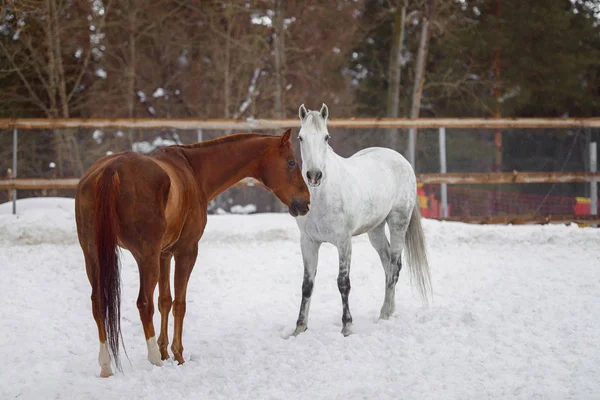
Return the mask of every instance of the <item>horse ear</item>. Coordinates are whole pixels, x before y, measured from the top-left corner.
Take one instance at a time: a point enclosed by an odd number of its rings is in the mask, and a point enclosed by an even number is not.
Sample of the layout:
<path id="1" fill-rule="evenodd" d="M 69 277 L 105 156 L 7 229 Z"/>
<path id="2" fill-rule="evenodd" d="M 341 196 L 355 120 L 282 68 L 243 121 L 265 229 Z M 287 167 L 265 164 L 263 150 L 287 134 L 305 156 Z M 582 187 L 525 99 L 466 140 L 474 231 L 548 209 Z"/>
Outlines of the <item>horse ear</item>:
<path id="1" fill-rule="evenodd" d="M 306 116 L 307 116 L 308 112 L 303 103 L 299 108 L 299 117 L 302 122 Z"/>
<path id="2" fill-rule="evenodd" d="M 323 103 L 321 109 L 320 108 L 320 113 L 323 118 L 323 119 L 327 120 L 329 115 L 329 114 L 328 108 L 325 103 Z"/>
<path id="3" fill-rule="evenodd" d="M 281 138 L 281 140 L 280 145 L 284 145 L 286 143 L 290 140 L 291 133 L 291 129 L 288 128 L 284 133 Z"/>

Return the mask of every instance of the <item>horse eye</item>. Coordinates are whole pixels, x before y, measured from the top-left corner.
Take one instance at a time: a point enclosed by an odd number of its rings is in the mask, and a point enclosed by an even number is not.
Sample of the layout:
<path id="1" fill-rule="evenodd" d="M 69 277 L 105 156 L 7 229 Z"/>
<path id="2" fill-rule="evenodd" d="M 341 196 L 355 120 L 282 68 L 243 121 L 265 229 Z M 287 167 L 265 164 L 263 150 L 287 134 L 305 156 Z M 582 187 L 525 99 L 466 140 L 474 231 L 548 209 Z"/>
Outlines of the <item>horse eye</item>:
<path id="1" fill-rule="evenodd" d="M 296 164 L 297 163 L 293 160 L 289 160 L 291 161 L 288 161 L 288 166 L 290 167 L 294 167 Z"/>
<path id="2" fill-rule="evenodd" d="M 303 139 L 302 138 L 302 137 L 298 136 L 298 139 L 301 143 Z"/>
<path id="3" fill-rule="evenodd" d="M 328 134 L 325 138 L 325 141 L 328 142 L 328 141 L 330 138 L 330 137 Z"/>

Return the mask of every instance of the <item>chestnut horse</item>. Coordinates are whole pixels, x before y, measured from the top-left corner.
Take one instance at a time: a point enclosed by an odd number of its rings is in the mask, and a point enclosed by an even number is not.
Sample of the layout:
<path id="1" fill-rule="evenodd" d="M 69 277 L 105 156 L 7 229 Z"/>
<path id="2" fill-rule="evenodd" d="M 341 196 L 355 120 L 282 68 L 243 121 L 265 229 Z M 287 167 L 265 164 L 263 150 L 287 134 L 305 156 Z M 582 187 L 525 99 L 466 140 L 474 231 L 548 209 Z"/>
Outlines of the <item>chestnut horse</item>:
<path id="1" fill-rule="evenodd" d="M 168 314 L 173 307 L 174 333 L 171 349 L 178 364 L 184 363 L 182 340 L 183 321 L 186 310 L 186 293 L 188 281 L 197 257 L 198 243 L 203 234 L 207 221 L 207 206 L 210 200 L 243 178 L 252 177 L 258 180 L 287 205 L 292 216 L 305 215 L 308 211 L 310 196 L 293 153 L 289 128 L 283 135 L 237 134 L 193 145 L 173 146 L 160 149 L 150 156 L 127 152 L 105 157 L 95 162 L 80 180 L 77 190 L 75 205 L 78 238 L 84 254 L 87 274 L 92 288 L 92 312 L 97 325 L 100 343 L 99 360 L 102 378 L 112 375 L 111 352 L 117 369 L 121 370 L 119 359 L 120 313 L 120 280 L 118 246 L 130 251 L 139 265 L 140 287 L 137 303 L 147 345 L 149 362 L 159 367 L 168 357 Z M 161 315 L 161 328 L 157 343 L 153 323 L 154 305 L 153 296 L 157 283 L 159 287 L 158 307 Z M 170 264 L 173 256 L 175 260 L 174 302 L 170 291 Z"/>

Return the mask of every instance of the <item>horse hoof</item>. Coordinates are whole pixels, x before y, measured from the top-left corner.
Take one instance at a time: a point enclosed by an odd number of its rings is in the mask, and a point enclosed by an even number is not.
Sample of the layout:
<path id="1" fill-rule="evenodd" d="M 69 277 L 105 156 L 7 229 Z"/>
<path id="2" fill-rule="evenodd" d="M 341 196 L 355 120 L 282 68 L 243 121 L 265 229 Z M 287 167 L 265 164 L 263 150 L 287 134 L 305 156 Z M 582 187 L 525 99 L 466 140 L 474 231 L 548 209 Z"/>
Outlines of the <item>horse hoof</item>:
<path id="1" fill-rule="evenodd" d="M 113 375 L 112 370 L 111 372 L 110 368 L 108 369 L 102 369 L 100 375 L 101 378 L 107 378 Z"/>
<path id="2" fill-rule="evenodd" d="M 163 363 L 159 354 L 156 354 L 152 353 L 148 355 L 148 359 L 150 363 L 156 366 L 161 367 L 163 366 Z"/>
<path id="3" fill-rule="evenodd" d="M 163 361 L 159 359 L 154 359 L 156 360 L 149 360 L 151 364 L 155 366 L 162 367 L 163 365 Z"/>
<path id="4" fill-rule="evenodd" d="M 349 326 L 344 326 L 341 332 L 345 338 L 353 334 L 354 332 L 352 330 L 351 326 L 347 325 Z"/>
<path id="5" fill-rule="evenodd" d="M 383 320 L 389 320 L 391 315 L 388 313 L 383 313 L 383 311 L 380 315 L 380 319 Z"/>
<path id="6" fill-rule="evenodd" d="M 183 356 L 180 354 L 175 354 L 174 357 L 175 361 L 177 361 L 178 365 L 181 365 L 185 363 Z"/>
<path id="7" fill-rule="evenodd" d="M 297 336 L 301 333 L 305 332 L 307 330 L 307 326 L 305 325 L 300 325 L 302 326 L 297 326 L 297 327 L 293 333 L 292 335 L 295 336 Z"/>
<path id="8" fill-rule="evenodd" d="M 161 354 L 161 360 L 165 361 L 166 360 L 170 359 L 170 356 L 167 350 L 166 349 L 162 349 L 160 350 Z"/>

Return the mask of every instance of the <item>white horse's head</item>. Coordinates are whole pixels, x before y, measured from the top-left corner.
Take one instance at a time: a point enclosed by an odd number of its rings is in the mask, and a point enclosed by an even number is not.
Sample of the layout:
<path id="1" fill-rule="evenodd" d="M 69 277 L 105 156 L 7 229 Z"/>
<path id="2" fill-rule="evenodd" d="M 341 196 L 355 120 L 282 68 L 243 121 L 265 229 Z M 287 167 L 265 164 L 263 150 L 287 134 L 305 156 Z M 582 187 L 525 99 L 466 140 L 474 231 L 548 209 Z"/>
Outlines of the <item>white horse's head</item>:
<path id="1" fill-rule="evenodd" d="M 316 187 L 320 185 L 325 173 L 326 162 L 326 158 L 329 146 L 328 143 L 330 136 L 328 132 L 326 123 L 328 116 L 328 108 L 324 103 L 319 111 L 310 111 L 302 104 L 299 108 L 299 115 L 301 122 L 301 127 L 298 137 L 300 143 L 302 162 L 302 173 L 306 178 L 309 186 Z"/>

